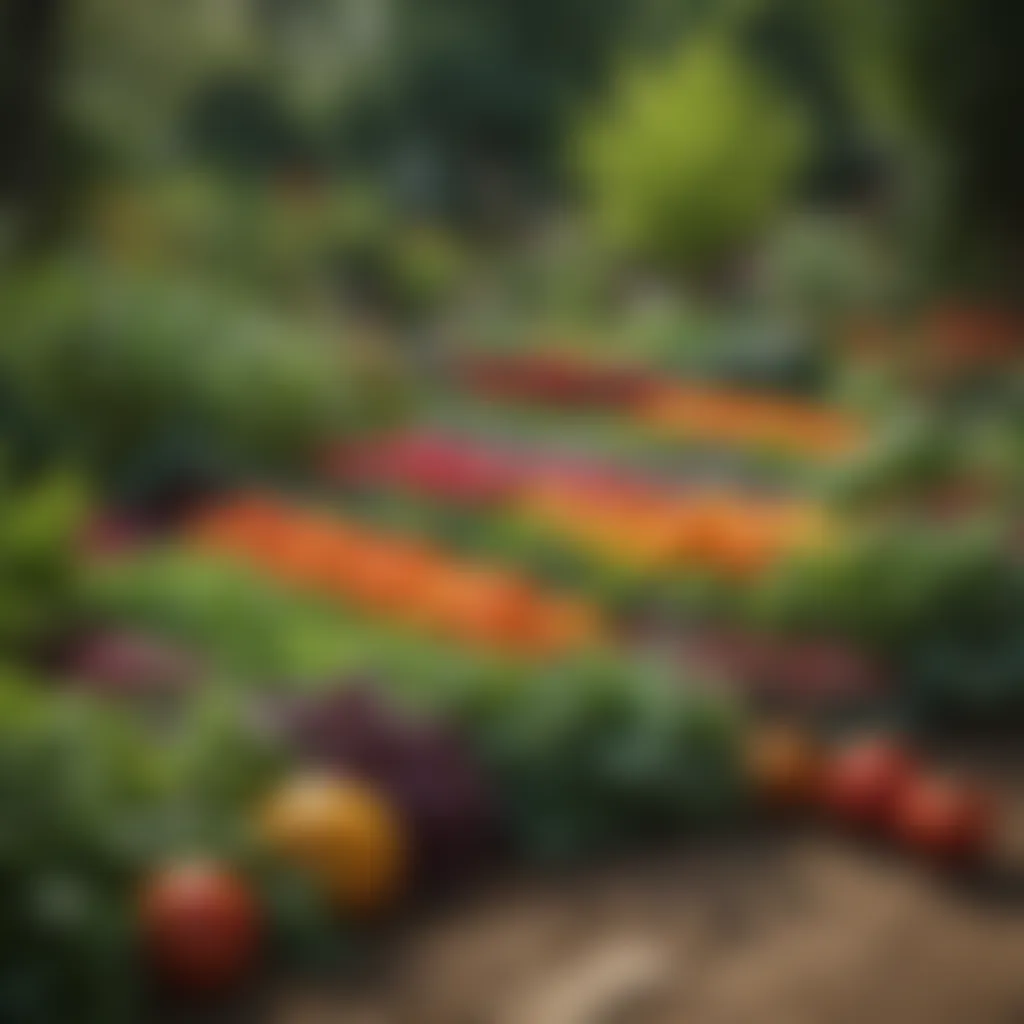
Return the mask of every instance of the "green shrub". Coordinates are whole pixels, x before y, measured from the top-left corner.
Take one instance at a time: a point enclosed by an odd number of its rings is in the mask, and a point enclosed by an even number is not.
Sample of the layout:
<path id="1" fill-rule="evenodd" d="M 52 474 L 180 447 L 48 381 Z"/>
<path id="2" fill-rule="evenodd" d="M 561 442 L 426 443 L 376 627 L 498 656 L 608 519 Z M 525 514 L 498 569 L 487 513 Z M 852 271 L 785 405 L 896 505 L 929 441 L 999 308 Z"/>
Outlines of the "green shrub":
<path id="1" fill-rule="evenodd" d="M 751 597 L 759 623 L 780 630 L 845 638 L 880 656 L 891 669 L 897 695 L 915 715 L 959 721 L 1019 721 L 1024 709 L 1024 649 L 1018 628 L 1024 609 L 1024 570 L 1004 529 L 985 523 L 955 526 L 907 520 L 867 524 L 852 530 L 835 549 L 799 556 L 770 576 Z"/>
<path id="2" fill-rule="evenodd" d="M 0 477 L 0 609 L 0 647 L 7 658 L 17 658 L 38 653 L 72 621 L 79 608 L 79 579 L 75 562 L 75 548 L 83 522 L 87 496 L 81 480 L 68 472 L 49 474 L 31 481 L 16 482 L 8 477 Z"/>
<path id="3" fill-rule="evenodd" d="M 243 812 L 265 784 L 275 759 L 245 729 L 239 709 L 214 694 L 191 708 L 173 735 L 154 737 L 151 729 L 106 707 L 4 677 L 0 682 L 0 877 L 5 903 L 0 920 L 0 1020 L 37 1024 L 72 1019 L 88 1024 L 115 1024 L 143 1019 L 140 973 L 131 898 L 144 874 L 163 859 L 199 851 L 247 856 Z"/>
<path id="4" fill-rule="evenodd" d="M 705 270 L 731 255 L 765 225 L 784 200 L 802 161 L 805 138 L 804 124 L 798 113 L 721 34 L 707 33 L 686 43 L 668 63 L 627 69 L 616 84 L 606 107 L 584 125 L 579 143 L 580 166 L 597 227 L 614 247 L 685 270 Z"/>
<path id="5" fill-rule="evenodd" d="M 277 471 L 301 466 L 356 413 L 356 388 L 345 378 L 343 357 L 324 338 L 297 328 L 272 315 L 199 284 L 69 260 L 15 282 L 0 298 L 3 331 L 0 377 L 30 427 L 58 449 L 99 473 L 102 479 L 121 487 L 145 487 L 165 474 L 182 471 L 222 474 L 242 469 Z"/>

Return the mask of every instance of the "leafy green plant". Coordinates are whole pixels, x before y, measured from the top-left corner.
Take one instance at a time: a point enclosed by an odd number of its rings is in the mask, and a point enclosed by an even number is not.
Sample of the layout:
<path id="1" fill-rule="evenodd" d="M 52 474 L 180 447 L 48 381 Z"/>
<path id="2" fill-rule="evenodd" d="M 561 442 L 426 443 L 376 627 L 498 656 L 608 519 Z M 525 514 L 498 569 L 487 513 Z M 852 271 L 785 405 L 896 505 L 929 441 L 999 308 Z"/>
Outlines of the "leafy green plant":
<path id="1" fill-rule="evenodd" d="M 826 551 L 800 556 L 772 575 L 751 597 L 755 620 L 769 628 L 846 638 L 881 656 L 891 669 L 898 693 L 914 713 L 927 717 L 953 717 L 994 721 L 1024 713 L 1024 648 L 1019 639 L 1019 622 L 1024 609 L 1024 569 L 1002 530 L 982 523 L 951 528 L 906 520 L 868 524 L 849 532 L 842 542 Z"/>
<path id="2" fill-rule="evenodd" d="M 701 825 L 732 807 L 734 718 L 717 700 L 690 693 L 655 667 L 607 652 L 595 657 L 574 657 L 543 666 L 459 649 L 413 633 L 381 625 L 299 597 L 234 565 L 183 552 L 170 551 L 106 568 L 94 594 L 107 616 L 124 618 L 192 644 L 230 678 L 246 680 L 248 692 L 294 692 L 295 688 L 333 689 L 346 678 L 378 686 L 404 705 L 438 716 L 458 731 L 499 786 L 501 815 L 511 839 L 520 849 L 538 856 L 575 855 L 657 834 Z"/>
<path id="3" fill-rule="evenodd" d="M 485 656 L 452 648 L 426 636 L 382 624 L 277 583 L 238 563 L 173 546 L 92 567 L 86 585 L 87 600 L 94 620 L 128 625 L 179 642 L 207 659 L 223 676 L 243 683 L 251 691 L 325 685 L 348 673 L 378 674 L 400 690 L 431 695 L 438 678 L 462 664 L 477 665 Z"/>
<path id="4" fill-rule="evenodd" d="M 995 507 L 1008 509 L 1019 505 L 1024 483 L 1020 469 L 1019 414 L 991 398 L 980 410 L 937 408 L 906 413 L 883 425 L 869 445 L 825 474 L 824 489 L 831 498 L 852 508 L 904 503 L 925 503 L 932 499 L 958 495 L 981 496 Z"/>
<path id="5" fill-rule="evenodd" d="M 87 496 L 81 480 L 72 473 L 50 473 L 30 480 L 0 479 L 0 581 L 0 642 L 8 658 L 35 654 L 49 641 L 54 640 L 76 615 L 79 607 L 78 574 L 75 561 L 75 547 L 84 518 Z"/>
<path id="6" fill-rule="evenodd" d="M 243 468 L 281 471 L 301 464 L 344 425 L 356 405 L 343 374 L 344 363 L 324 338 L 290 327 L 278 317 L 193 283 L 70 260 L 15 282 L 0 297 L 4 326 L 0 378 L 54 445 L 73 454 L 123 490 L 143 490 L 175 472 L 217 476 Z"/>
<path id="7" fill-rule="evenodd" d="M 560 858 L 587 855 L 640 840 L 723 823 L 735 810 L 740 791 L 736 751 L 738 720 L 718 699 L 686 691 L 650 666 L 611 659 L 577 661 L 553 667 L 516 687 L 502 688 L 485 713 L 477 716 L 469 734 L 496 783 L 507 829 L 516 845 L 533 857 Z"/>
<path id="8" fill-rule="evenodd" d="M 0 683 L 0 876 L 6 903 L 0 924 L 0 1018 L 27 1024 L 44 1024 L 71 1016 L 88 1024 L 112 1024 L 140 1019 L 142 973 L 135 946 L 133 895 L 141 875 L 166 858 L 195 851 L 241 853 L 246 845 L 238 827 L 245 821 L 242 812 L 264 782 L 273 759 L 264 756 L 236 708 L 226 706 L 215 691 L 190 710 L 173 734 L 153 735 L 151 728 L 98 704 L 8 678 Z"/>

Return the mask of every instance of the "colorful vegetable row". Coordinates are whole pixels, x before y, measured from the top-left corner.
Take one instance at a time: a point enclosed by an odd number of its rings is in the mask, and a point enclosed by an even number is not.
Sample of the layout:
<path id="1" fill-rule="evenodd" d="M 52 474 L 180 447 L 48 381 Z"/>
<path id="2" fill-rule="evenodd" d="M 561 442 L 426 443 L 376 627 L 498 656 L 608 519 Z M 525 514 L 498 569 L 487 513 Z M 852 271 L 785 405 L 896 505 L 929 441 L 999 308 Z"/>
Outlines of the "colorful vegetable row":
<path id="1" fill-rule="evenodd" d="M 635 412 L 641 421 L 655 429 L 681 438 L 726 445 L 750 445 L 781 449 L 814 457 L 827 458 L 845 455 L 861 445 L 865 436 L 864 427 L 849 416 L 810 403 L 770 396 L 668 385 L 659 389 L 644 401 Z"/>
<path id="2" fill-rule="evenodd" d="M 205 513 L 195 527 L 194 539 L 206 548 L 239 556 L 284 580 L 361 608 L 462 641 L 533 657 L 587 648 L 599 642 L 604 629 L 597 611 L 584 602 L 546 592 L 512 572 L 457 560 L 426 543 L 384 534 L 357 523 L 318 514 L 269 499 L 233 500 Z"/>
<path id="3" fill-rule="evenodd" d="M 824 515 L 811 503 L 760 500 L 743 494 L 687 493 L 639 474 L 613 469 L 596 462 L 581 460 L 530 459 L 444 435 L 406 434 L 335 453 L 328 471 L 345 481 L 386 487 L 459 504 L 505 506 L 507 511 L 573 545 L 582 546 L 609 561 L 633 569 L 670 572 L 684 567 L 742 577 L 761 571 L 798 546 L 816 541 L 827 531 Z"/>
<path id="4" fill-rule="evenodd" d="M 650 476 L 590 458 L 549 455 L 535 449 L 524 451 L 473 440 L 463 435 L 418 429 L 336 446 L 328 456 L 324 467 L 328 476 L 337 482 L 398 488 L 437 499 L 475 505 L 513 502 L 525 491 L 547 484 L 598 495 L 621 493 L 652 496 L 670 491 L 669 485 Z"/>
<path id="5" fill-rule="evenodd" d="M 614 563 L 641 570 L 665 572 L 694 569 L 740 580 L 758 576 L 796 549 L 818 545 L 827 537 L 828 529 L 823 515 L 806 503 L 756 500 L 747 496 L 704 493 L 673 499 L 647 500 L 626 495 L 600 500 L 554 487 L 537 490 L 524 500 L 522 510 L 526 518 L 542 527 L 555 530 L 568 541 L 585 546 Z"/>
<path id="6" fill-rule="evenodd" d="M 865 427 L 854 418 L 807 401 L 697 385 L 679 385 L 654 372 L 632 367 L 604 364 L 578 355 L 526 353 L 476 356 L 463 362 L 462 377 L 475 391 L 491 398 L 588 407 L 623 412 L 657 431 L 705 443 L 777 448 L 814 457 L 830 457 L 846 453 L 863 443 Z"/>

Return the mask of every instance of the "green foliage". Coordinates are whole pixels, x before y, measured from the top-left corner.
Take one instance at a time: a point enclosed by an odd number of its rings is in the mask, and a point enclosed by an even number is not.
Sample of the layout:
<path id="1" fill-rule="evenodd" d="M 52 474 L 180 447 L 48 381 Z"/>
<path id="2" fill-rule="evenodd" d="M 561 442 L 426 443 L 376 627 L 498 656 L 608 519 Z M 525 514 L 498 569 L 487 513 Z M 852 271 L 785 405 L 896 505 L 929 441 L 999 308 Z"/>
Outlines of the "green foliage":
<path id="1" fill-rule="evenodd" d="M 0 359 L 0 378 L 48 439 L 117 486 L 144 490 L 155 480 L 182 470 L 215 476 L 243 468 L 270 471 L 302 466 L 340 427 L 356 406 L 341 376 L 342 363 L 325 339 L 292 328 L 280 319 L 199 286 L 165 278 L 120 272 L 99 265 L 67 262 L 13 283 L 1 297 L 5 341 Z"/>
<path id="2" fill-rule="evenodd" d="M 338 671 L 345 663 L 344 615 L 339 611 L 275 586 L 261 576 L 236 564 L 169 548 L 92 566 L 86 585 L 91 614 L 102 620 L 113 620 L 154 632 L 194 648 L 228 675 L 255 683 L 326 677 Z"/>
<path id="3" fill-rule="evenodd" d="M 397 162 L 400 168 L 410 157 L 427 171 L 419 192 L 433 191 L 432 199 L 472 214 L 478 205 L 487 206 L 492 183 L 496 181 L 506 196 L 530 197 L 559 178 L 560 139 L 575 107 L 605 80 L 612 60 L 624 47 L 649 41 L 648 30 L 671 32 L 687 20 L 690 4 L 644 0 L 624 4 L 614 0 L 499 0 L 485 4 L 469 0 L 436 0 L 428 5 L 412 0 L 397 0 L 392 9 L 394 33 L 387 37 L 389 60 L 380 62 L 384 73 L 350 98 L 348 130 L 344 134 L 349 148 Z"/>
<path id="4" fill-rule="evenodd" d="M 737 754 L 738 722 L 720 700 L 688 692 L 651 667 L 609 659 L 587 659 L 548 668 L 516 687 L 504 688 L 483 714 L 478 714 L 468 732 L 497 784 L 506 824 L 515 843 L 528 854 L 547 859 L 588 855 L 643 839 L 723 822 L 737 806 L 739 787 Z"/>
<path id="5" fill-rule="evenodd" d="M 919 496 L 936 486 L 953 479 L 957 461 L 962 459 L 962 452 L 954 437 L 934 418 L 917 414 L 904 416 L 887 426 L 873 442 L 827 474 L 826 488 L 833 498 L 849 506 L 867 504 L 908 494 Z"/>
<path id="6" fill-rule="evenodd" d="M 768 241 L 761 261 L 759 286 L 765 300 L 792 317 L 813 318 L 812 322 L 826 330 L 870 311 L 885 310 L 907 290 L 906 276 L 897 265 L 898 253 L 892 239 L 875 233 L 862 221 L 834 216 L 805 215 L 785 221 Z"/>
<path id="7" fill-rule="evenodd" d="M 203 173 L 169 175 L 136 188 L 121 186 L 112 194 L 99 197 L 89 224 L 89 235 L 105 248 L 151 264 L 189 269 L 194 276 L 208 275 L 249 294 L 267 295 L 292 308 L 327 306 L 330 310 L 339 292 L 352 299 L 370 298 L 391 313 L 412 315 L 433 310 L 462 284 L 467 259 L 453 233 L 432 222 L 412 222 L 400 216 L 376 189 L 349 182 L 344 185 L 317 177 L 281 176 L 274 185 L 231 182 Z"/>
<path id="8" fill-rule="evenodd" d="M 981 497 L 1002 509 L 1017 507 L 1024 496 L 1024 477 L 1021 472 L 1021 438 L 1018 414 L 995 401 L 977 411 L 940 410 L 908 412 L 887 424 L 870 445 L 828 473 L 824 482 L 829 496 L 849 508 L 868 508 L 889 503 L 920 503 L 936 497 L 956 496 L 958 492 Z"/>
<path id="9" fill-rule="evenodd" d="M 414 633 L 374 622 L 338 606 L 298 592 L 236 562 L 172 547 L 93 566 L 87 582 L 87 598 L 94 617 L 125 623 L 178 641 L 209 659 L 219 672 L 254 691 L 328 685 L 342 675 L 366 673 L 380 676 L 405 692 L 430 694 L 437 677 L 464 664 L 477 665 L 486 659 Z"/>
<path id="10" fill-rule="evenodd" d="M 1024 79 L 1019 73 L 1019 53 L 1024 31 L 1024 10 L 1012 0 L 921 0 L 910 4 L 888 5 L 900 14 L 897 59 L 912 112 L 934 160 L 939 183 L 935 213 L 939 226 L 939 247 L 932 238 L 932 250 L 941 252 L 941 270 L 956 284 L 994 292 L 1012 301 L 1018 300 L 1022 283 L 1019 240 L 1024 229 L 1024 209 L 1019 186 L 1024 170 L 1024 143 L 1017 128 L 1017 113 L 1024 102 Z"/>
<path id="11" fill-rule="evenodd" d="M 140 1019 L 141 976 L 132 917 L 132 897 L 141 876 L 153 865 L 177 853 L 242 851 L 246 843 L 237 828 L 245 820 L 240 811 L 265 782 L 270 762 L 245 731 L 238 708 L 228 708 L 215 697 L 192 710 L 174 737 L 159 736 L 106 708 L 8 679 L 0 684 L 0 875 L 5 904 L 0 920 L 0 1018 L 24 1024 L 43 1024 L 73 1018 L 87 1024 L 116 1024 Z"/>
<path id="12" fill-rule="evenodd" d="M 1005 530 L 980 522 L 951 528 L 900 520 L 864 525 L 848 532 L 841 543 L 822 553 L 800 556 L 769 578 L 753 597 L 755 615 L 761 623 L 779 629 L 847 638 L 884 657 L 891 667 L 899 698 L 907 700 L 914 711 L 930 716 L 947 715 L 996 721 L 1024 714 L 1024 645 L 1020 641 L 1019 623 L 1024 610 L 1024 567 L 1013 555 Z"/>
<path id="13" fill-rule="evenodd" d="M 805 133 L 801 115 L 721 33 L 707 33 L 690 40 L 666 63 L 628 68 L 616 83 L 606 109 L 583 125 L 579 146 L 581 172 L 599 230 L 618 248 L 686 270 L 706 270 L 732 254 L 776 215 L 794 183 L 804 149 Z"/>
<path id="14" fill-rule="evenodd" d="M 759 605 L 769 622 L 786 628 L 832 631 L 849 635 L 873 645 L 896 650 L 929 630 L 953 623 L 961 614 L 975 619 L 980 613 L 975 606 L 982 590 L 998 591 L 1001 578 L 1014 575 L 1004 556 L 1003 540 L 995 528 L 961 527 L 956 532 L 918 522 L 895 520 L 847 527 L 837 541 L 821 551 L 797 554 L 765 582 Z"/>
<path id="15" fill-rule="evenodd" d="M 569 856 L 709 822 L 733 807 L 735 722 L 718 701 L 693 694 L 655 668 L 609 654 L 564 659 L 545 666 L 467 651 L 301 598 L 234 565 L 170 551 L 106 568 L 95 582 L 97 608 L 187 642 L 213 660 L 224 675 L 247 681 L 247 692 L 293 691 L 297 686 L 336 686 L 339 679 L 371 680 L 408 705 L 440 716 L 462 732 L 500 787 L 502 814 L 515 843 L 536 856 Z"/>
<path id="16" fill-rule="evenodd" d="M 76 546 L 84 520 L 87 496 L 81 480 L 69 473 L 52 473 L 27 481 L 0 479 L 0 645 L 8 658 L 37 653 L 47 642 L 56 638 L 79 611 L 78 575 L 75 561 Z"/>

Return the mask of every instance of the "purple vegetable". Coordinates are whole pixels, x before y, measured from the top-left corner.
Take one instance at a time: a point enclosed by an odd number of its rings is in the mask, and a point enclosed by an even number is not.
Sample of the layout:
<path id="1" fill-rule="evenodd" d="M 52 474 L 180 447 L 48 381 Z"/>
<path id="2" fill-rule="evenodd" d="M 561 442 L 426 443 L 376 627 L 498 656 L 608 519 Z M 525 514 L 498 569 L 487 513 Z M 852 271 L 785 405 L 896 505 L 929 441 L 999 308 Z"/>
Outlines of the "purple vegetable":
<path id="1" fill-rule="evenodd" d="M 278 726 L 290 743 L 306 758 L 319 765 L 361 777 L 387 793 L 410 825 L 418 867 L 424 877 L 436 881 L 453 880 L 478 866 L 494 846 L 494 819 L 489 790 L 475 762 L 456 734 L 438 724 L 402 713 L 367 684 L 354 684 L 324 696 L 294 702 L 279 712 Z"/>

